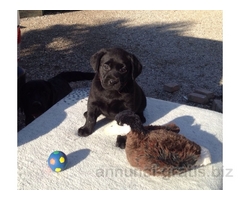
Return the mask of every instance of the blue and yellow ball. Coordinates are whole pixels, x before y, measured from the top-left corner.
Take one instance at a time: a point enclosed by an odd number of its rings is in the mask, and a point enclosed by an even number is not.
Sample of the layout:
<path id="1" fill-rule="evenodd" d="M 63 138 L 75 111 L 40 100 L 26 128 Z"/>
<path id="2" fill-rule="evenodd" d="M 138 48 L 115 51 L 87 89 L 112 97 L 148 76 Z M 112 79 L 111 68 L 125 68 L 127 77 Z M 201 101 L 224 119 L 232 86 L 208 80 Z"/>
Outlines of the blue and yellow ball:
<path id="1" fill-rule="evenodd" d="M 67 158 L 66 154 L 61 151 L 55 151 L 51 153 L 48 159 L 48 164 L 51 169 L 56 172 L 60 172 L 64 170 L 65 168 L 66 170 L 67 162 Z"/>

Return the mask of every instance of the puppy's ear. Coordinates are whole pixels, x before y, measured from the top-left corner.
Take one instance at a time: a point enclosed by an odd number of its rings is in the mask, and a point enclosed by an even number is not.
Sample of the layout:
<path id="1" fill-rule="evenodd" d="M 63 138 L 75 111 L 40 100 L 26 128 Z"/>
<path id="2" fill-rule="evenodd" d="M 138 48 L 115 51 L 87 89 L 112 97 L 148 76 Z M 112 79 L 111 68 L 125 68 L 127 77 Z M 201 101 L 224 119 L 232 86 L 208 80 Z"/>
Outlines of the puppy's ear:
<path id="1" fill-rule="evenodd" d="M 107 50 L 103 48 L 103 49 L 100 50 L 91 56 L 90 60 L 90 64 L 96 73 L 97 71 L 98 73 L 100 62 L 100 61 L 103 55 L 106 54 Z"/>
<path id="2" fill-rule="evenodd" d="M 132 75 L 133 81 L 142 71 L 142 65 L 135 55 L 133 54 L 131 54 L 130 57 L 132 64 Z"/>

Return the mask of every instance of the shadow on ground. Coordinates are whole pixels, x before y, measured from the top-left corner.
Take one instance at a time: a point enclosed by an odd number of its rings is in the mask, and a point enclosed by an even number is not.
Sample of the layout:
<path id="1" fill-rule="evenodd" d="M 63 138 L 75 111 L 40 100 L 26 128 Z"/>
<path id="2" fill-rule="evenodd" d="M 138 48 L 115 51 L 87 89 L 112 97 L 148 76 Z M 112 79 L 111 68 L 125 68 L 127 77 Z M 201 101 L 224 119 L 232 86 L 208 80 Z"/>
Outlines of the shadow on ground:
<path id="1" fill-rule="evenodd" d="M 73 70 L 86 70 L 91 71 L 89 63 L 90 56 L 103 47 L 112 47 L 116 46 L 121 47 L 135 54 L 143 64 L 143 72 L 139 77 L 139 82 L 143 85 L 151 81 L 151 88 L 144 89 L 147 94 L 152 92 L 152 90 L 157 90 L 166 78 L 170 80 L 178 79 L 183 84 L 198 81 L 200 86 L 207 88 L 211 87 L 211 90 L 217 90 L 220 81 L 222 77 L 222 41 L 217 41 L 197 38 L 185 37 L 181 35 L 191 27 L 191 22 L 182 22 L 166 24 L 153 24 L 142 26 L 137 26 L 131 27 L 127 26 L 127 20 L 118 20 L 96 26 L 88 26 L 79 24 L 75 25 L 54 25 L 45 29 L 29 31 L 22 35 L 21 52 L 21 59 L 19 64 L 27 69 L 29 79 L 31 79 L 31 71 L 39 74 L 39 78 L 49 78 L 54 74 L 47 74 L 47 69 L 53 68 L 57 71 L 63 71 L 65 66 L 72 66 Z M 204 85 L 204 79 L 212 79 L 212 86 Z M 208 68 L 214 68 L 215 74 L 208 74 Z M 173 68 L 179 69 L 174 72 Z M 159 97 L 157 93 L 154 97 Z"/>

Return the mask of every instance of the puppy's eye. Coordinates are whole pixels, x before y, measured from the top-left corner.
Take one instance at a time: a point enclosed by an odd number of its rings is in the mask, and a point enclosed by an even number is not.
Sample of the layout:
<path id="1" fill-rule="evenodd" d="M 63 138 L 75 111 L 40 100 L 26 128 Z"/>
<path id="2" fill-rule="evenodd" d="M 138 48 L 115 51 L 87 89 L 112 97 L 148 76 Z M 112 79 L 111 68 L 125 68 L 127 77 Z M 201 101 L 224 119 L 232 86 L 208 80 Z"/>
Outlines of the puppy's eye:
<path id="1" fill-rule="evenodd" d="M 103 69 L 107 71 L 108 70 L 110 70 L 110 66 L 106 64 L 105 64 L 101 67 L 103 67 Z"/>
<path id="2" fill-rule="evenodd" d="M 121 73 L 126 73 L 127 71 L 127 70 L 126 66 L 124 66 L 120 68 L 119 71 Z"/>

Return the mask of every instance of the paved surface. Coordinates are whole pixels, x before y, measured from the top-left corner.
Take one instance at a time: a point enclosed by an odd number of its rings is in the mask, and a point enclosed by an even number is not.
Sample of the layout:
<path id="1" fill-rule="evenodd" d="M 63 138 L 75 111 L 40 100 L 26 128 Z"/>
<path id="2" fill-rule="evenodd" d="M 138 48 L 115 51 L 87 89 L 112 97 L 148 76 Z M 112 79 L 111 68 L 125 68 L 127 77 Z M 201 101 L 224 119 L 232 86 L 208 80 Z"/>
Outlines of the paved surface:
<path id="1" fill-rule="evenodd" d="M 19 65 L 27 70 L 27 80 L 38 79 L 47 79 L 64 70 L 70 70 L 93 71 L 90 66 L 89 62 L 90 56 L 101 48 L 118 46 L 123 48 L 137 56 L 143 65 L 143 72 L 137 79 L 139 85 L 141 85 L 147 96 L 155 98 L 204 108 L 211 109 L 213 103 L 203 104 L 198 104 L 187 101 L 186 96 L 198 88 L 206 89 L 214 93 L 217 99 L 222 99 L 222 11 L 124 11 L 79 11 L 21 19 L 22 40 Z M 173 93 L 169 93 L 163 90 L 164 84 L 173 82 L 181 85 L 180 89 Z M 71 87 L 76 88 L 90 86 L 90 82 L 74 83 Z M 23 117 L 20 112 L 18 120 L 20 130 L 23 126 L 22 121 Z"/>

